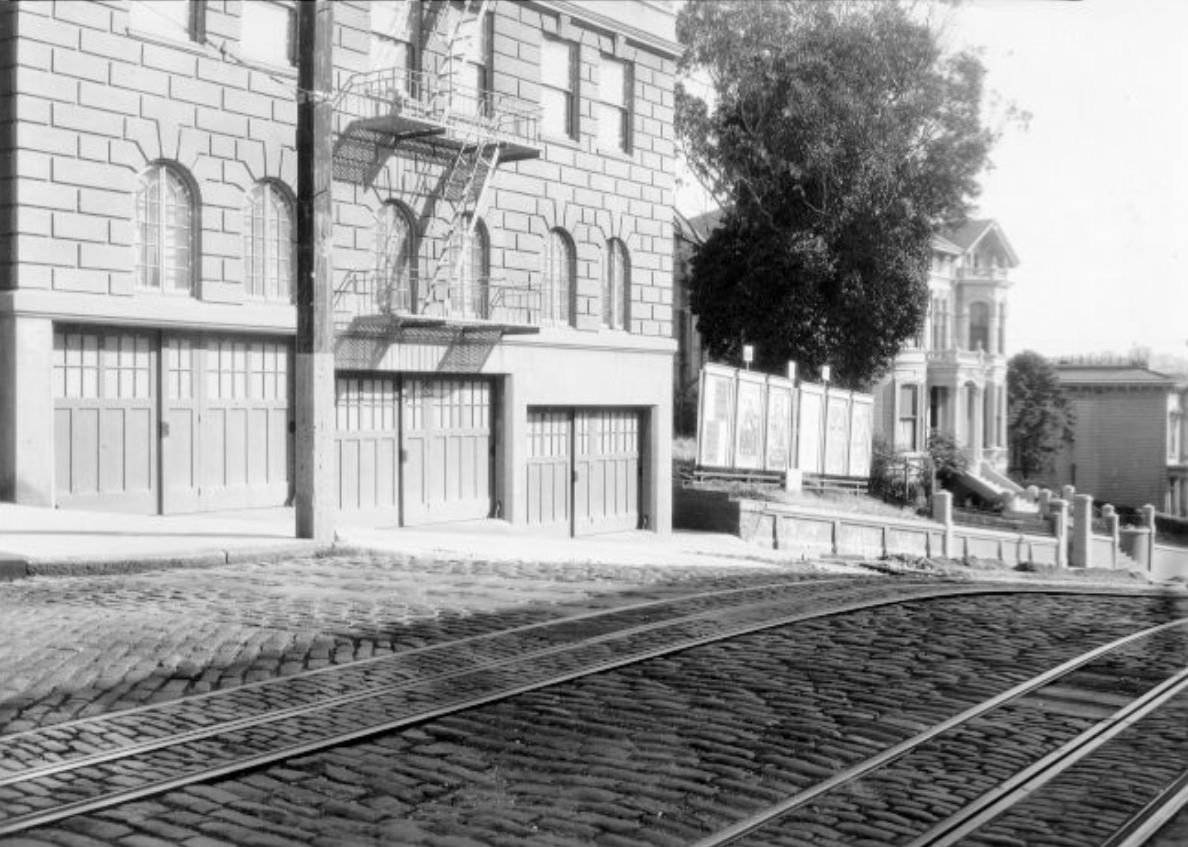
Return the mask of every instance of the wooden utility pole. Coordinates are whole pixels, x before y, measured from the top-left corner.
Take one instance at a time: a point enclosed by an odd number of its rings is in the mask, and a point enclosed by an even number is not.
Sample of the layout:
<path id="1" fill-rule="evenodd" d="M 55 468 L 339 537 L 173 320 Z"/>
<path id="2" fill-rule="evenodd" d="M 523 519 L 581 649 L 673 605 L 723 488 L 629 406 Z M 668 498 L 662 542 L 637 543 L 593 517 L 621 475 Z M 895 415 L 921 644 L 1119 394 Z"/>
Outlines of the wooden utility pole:
<path id="1" fill-rule="evenodd" d="M 334 329 L 331 292 L 333 272 L 332 158 L 333 4 L 330 0 L 301 0 L 297 4 L 298 62 L 298 98 L 297 133 L 298 185 L 297 330 L 295 358 L 296 460 L 296 536 L 330 544 L 334 539 L 335 501 L 334 458 L 335 412 Z"/>

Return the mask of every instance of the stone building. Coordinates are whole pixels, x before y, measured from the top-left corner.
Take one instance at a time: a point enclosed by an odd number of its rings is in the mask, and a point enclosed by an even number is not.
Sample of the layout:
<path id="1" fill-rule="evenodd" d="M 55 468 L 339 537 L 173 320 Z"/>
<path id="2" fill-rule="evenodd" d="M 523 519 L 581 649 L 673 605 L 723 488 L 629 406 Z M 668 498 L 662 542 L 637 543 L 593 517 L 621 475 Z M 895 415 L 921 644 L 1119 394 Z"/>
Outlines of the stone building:
<path id="1" fill-rule="evenodd" d="M 664 1 L 334 2 L 334 212 L 338 505 L 342 518 L 407 524 L 494 516 L 560 533 L 669 526 L 673 351 L 671 175 L 675 16 Z M 0 498 L 25 504 L 155 513 L 285 504 L 293 497 L 296 45 L 295 3 L 266 0 L 191 0 L 187 2 L 60 0 L 0 5 L 0 77 L 5 85 L 0 184 L 5 247 L 0 266 Z"/>
<path id="2" fill-rule="evenodd" d="M 1062 449 L 1054 464 L 1054 482 L 1058 485 L 1069 484 L 1101 501 L 1133 508 L 1149 504 L 1174 515 L 1188 516 L 1188 422 L 1188 388 L 1174 378 L 1149 369 L 1144 362 L 1067 359 L 1054 365 L 1062 388 L 1076 416 L 1073 442 Z"/>
<path id="3" fill-rule="evenodd" d="M 975 475 L 997 477 L 1007 469 L 1006 325 L 1007 297 L 1011 283 L 1009 273 L 1019 262 L 999 225 L 994 220 L 971 220 L 958 229 L 934 236 L 929 279 L 929 310 L 920 334 L 899 352 L 887 374 L 875 387 L 875 430 L 895 452 L 923 455 L 931 432 L 951 433 L 965 449 Z"/>

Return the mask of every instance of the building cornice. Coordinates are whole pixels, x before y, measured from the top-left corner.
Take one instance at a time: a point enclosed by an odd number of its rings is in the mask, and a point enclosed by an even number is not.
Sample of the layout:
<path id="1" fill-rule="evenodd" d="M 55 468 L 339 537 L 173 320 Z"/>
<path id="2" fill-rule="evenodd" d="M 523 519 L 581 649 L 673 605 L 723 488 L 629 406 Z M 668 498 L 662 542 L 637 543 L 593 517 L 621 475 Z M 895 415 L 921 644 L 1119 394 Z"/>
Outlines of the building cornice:
<path id="1" fill-rule="evenodd" d="M 683 52 L 683 47 L 676 41 L 667 39 L 626 23 L 620 19 L 594 11 L 586 6 L 564 0 L 527 0 L 525 5 L 569 17 L 583 22 L 613 34 L 621 34 L 637 45 L 668 58 L 675 59 Z"/>

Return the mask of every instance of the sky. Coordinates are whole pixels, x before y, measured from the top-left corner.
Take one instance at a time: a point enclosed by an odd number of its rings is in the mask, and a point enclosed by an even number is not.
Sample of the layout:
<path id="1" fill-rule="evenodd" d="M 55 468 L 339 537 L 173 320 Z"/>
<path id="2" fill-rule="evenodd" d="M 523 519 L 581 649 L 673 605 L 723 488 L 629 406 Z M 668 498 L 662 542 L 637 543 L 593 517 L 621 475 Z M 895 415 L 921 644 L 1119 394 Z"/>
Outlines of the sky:
<path id="1" fill-rule="evenodd" d="M 1188 356 L 1188 47 L 1188 0 L 968 0 L 956 9 L 941 11 L 942 37 L 950 48 L 977 49 L 987 69 L 986 121 L 1003 133 L 991 156 L 993 169 L 983 174 L 974 216 L 997 219 L 1021 263 L 1011 274 L 1007 334 L 1008 354 L 1029 348 L 1048 356 L 1128 351 L 1139 345 L 1158 353 Z M 686 176 L 677 193 L 678 209 L 693 215 L 712 207 Z M 1005 102 L 1031 113 L 1027 127 L 1001 122 Z"/>

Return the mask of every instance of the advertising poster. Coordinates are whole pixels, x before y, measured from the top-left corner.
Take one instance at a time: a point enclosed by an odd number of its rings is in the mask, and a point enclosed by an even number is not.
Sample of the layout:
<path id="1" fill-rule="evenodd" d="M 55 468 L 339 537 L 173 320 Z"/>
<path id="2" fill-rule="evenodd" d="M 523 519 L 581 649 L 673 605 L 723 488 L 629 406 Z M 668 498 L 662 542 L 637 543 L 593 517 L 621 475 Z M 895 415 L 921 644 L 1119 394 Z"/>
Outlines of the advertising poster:
<path id="1" fill-rule="evenodd" d="M 730 467 L 734 412 L 734 377 L 732 371 L 714 372 L 707 368 L 703 371 L 700 401 L 698 452 L 698 465 L 705 467 Z"/>
<path id="2" fill-rule="evenodd" d="M 760 469 L 763 465 L 764 408 L 764 382 L 762 377 L 757 379 L 741 373 L 738 385 L 737 414 L 734 466 L 743 469 Z"/>
<path id="3" fill-rule="evenodd" d="M 821 462 L 821 448 L 823 397 L 821 393 L 807 390 L 803 385 L 800 390 L 799 420 L 798 425 L 800 434 L 797 466 L 806 473 L 820 473 L 822 469 Z"/>
<path id="4" fill-rule="evenodd" d="M 849 411 L 850 402 L 847 396 L 831 396 L 827 399 L 827 422 L 825 464 L 825 474 L 841 476 L 846 475 L 848 470 L 847 458 L 849 443 L 848 435 Z"/>
<path id="5" fill-rule="evenodd" d="M 869 477 L 871 468 L 873 405 L 868 402 L 861 402 L 856 398 L 852 405 L 849 460 L 849 477 Z"/>
<path id="6" fill-rule="evenodd" d="M 788 387 L 768 385 L 766 441 L 765 470 L 784 472 L 791 464 L 792 389 Z"/>

